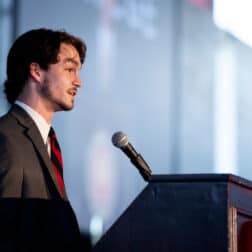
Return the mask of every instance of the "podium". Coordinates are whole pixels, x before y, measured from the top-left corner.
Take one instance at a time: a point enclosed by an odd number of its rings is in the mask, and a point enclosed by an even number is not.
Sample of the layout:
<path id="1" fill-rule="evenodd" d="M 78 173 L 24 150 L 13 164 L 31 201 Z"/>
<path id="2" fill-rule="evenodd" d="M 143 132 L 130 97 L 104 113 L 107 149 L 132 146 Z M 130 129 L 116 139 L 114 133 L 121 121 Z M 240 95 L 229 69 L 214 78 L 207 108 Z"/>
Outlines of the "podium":
<path id="1" fill-rule="evenodd" d="M 229 174 L 188 174 L 186 175 L 154 175 L 150 177 L 150 181 L 146 187 L 104 235 L 93 248 L 92 252 L 106 252 L 110 251 L 131 252 L 224 252 L 252 252 L 252 182 L 237 176 Z"/>

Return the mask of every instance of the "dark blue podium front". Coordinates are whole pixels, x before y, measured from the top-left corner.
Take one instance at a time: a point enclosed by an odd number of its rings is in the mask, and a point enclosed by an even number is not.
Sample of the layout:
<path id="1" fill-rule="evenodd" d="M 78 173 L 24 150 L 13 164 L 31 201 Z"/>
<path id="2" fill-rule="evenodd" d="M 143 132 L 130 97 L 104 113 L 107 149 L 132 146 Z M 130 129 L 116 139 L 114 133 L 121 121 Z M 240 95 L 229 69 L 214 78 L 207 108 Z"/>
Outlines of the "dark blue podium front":
<path id="1" fill-rule="evenodd" d="M 205 252 L 211 251 L 218 252 L 244 252 L 251 251 L 250 239 L 252 216 L 252 182 L 233 175 L 227 174 L 189 174 L 185 175 L 153 175 L 146 187 L 105 234 L 91 251 L 96 252 L 120 251 L 121 252 L 173 252 L 196 251 Z"/>

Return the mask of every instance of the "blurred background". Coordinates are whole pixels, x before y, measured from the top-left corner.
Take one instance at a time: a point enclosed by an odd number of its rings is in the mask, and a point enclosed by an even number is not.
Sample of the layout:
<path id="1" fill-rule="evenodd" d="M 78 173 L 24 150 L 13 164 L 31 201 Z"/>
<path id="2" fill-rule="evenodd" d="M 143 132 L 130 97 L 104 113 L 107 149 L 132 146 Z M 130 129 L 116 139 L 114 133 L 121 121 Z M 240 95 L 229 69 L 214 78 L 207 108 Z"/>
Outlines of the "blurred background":
<path id="1" fill-rule="evenodd" d="M 63 153 L 65 168 L 64 174 L 68 195 L 77 216 L 82 233 L 91 234 L 94 242 L 107 230 L 144 188 L 146 184 L 124 154 L 111 144 L 111 137 L 115 131 L 124 131 L 128 136 L 130 141 L 149 164 L 154 174 L 213 173 L 231 173 L 252 180 L 252 75 L 251 71 L 252 55 L 252 34 L 250 26 L 252 22 L 252 0 L 66 0 L 0 0 L 0 74 L 1 88 L 6 75 L 6 59 L 9 48 L 17 36 L 31 29 L 43 27 L 55 29 L 63 29 L 85 40 L 88 46 L 87 57 L 80 75 L 85 85 L 78 94 L 74 110 L 70 112 L 61 112 L 56 115 L 53 123 L 60 141 Z M 4 114 L 9 107 L 1 90 L 0 97 L 0 113 Z"/>

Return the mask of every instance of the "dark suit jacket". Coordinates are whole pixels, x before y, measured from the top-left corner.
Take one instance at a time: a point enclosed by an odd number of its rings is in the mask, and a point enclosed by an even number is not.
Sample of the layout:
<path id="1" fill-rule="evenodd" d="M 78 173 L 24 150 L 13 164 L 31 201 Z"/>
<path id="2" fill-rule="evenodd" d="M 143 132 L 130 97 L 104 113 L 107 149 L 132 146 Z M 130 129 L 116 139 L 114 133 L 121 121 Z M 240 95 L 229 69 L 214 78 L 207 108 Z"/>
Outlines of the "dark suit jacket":
<path id="1" fill-rule="evenodd" d="M 14 105 L 7 114 L 0 119 L 0 197 L 29 198 L 52 199 L 56 199 L 60 198 L 60 193 L 57 182 L 47 150 L 40 133 L 32 118 L 20 107 L 18 105 Z"/>
<path id="2" fill-rule="evenodd" d="M 47 150 L 37 127 L 31 117 L 18 105 L 14 105 L 7 114 L 0 118 L 0 251 L 78 251 L 78 246 L 80 235 L 76 218 L 70 205 L 67 198 L 63 199 L 60 197 L 60 193 L 57 182 Z"/>

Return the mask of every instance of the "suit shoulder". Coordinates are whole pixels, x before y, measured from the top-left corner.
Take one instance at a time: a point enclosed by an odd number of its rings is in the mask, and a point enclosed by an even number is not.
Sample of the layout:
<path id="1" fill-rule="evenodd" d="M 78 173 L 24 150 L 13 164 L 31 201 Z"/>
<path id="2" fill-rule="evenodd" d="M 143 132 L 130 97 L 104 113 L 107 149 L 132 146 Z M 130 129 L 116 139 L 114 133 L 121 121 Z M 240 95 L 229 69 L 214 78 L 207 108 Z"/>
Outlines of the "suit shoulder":
<path id="1" fill-rule="evenodd" d="M 12 116 L 10 112 L 9 112 L 4 115 L 0 117 L 0 133 L 4 134 L 8 132 L 17 130 L 18 126 L 19 128 L 20 126 L 15 118 L 15 117 Z"/>

